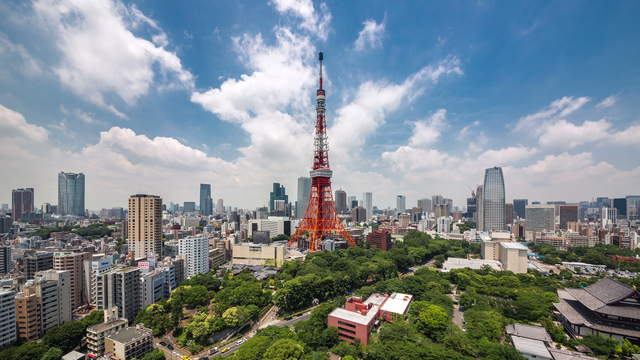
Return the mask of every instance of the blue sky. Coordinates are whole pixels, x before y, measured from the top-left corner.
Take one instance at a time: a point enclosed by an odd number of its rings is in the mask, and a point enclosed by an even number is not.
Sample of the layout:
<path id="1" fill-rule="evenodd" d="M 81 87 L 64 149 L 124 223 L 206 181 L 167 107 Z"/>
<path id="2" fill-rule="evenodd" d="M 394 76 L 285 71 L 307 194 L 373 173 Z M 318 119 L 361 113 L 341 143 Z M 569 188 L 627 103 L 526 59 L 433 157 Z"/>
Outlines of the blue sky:
<path id="1" fill-rule="evenodd" d="M 453 198 L 458 205 L 483 178 L 484 167 L 504 166 L 508 198 L 579 201 L 596 197 L 640 193 L 640 166 L 637 154 L 640 147 L 640 122 L 637 109 L 640 93 L 639 2 L 537 1 L 415 2 L 329 1 L 325 2 L 294 0 L 212 2 L 208 1 L 176 2 L 93 0 L 40 0 L 32 2 L 8 1 L 0 3 L 5 18 L 0 24 L 0 157 L 5 170 L 0 180 L 0 202 L 10 202 L 10 188 L 35 186 L 37 203 L 56 202 L 56 172 L 81 171 L 87 175 L 87 206 L 92 209 L 124 205 L 129 193 L 146 192 L 159 194 L 168 202 L 196 201 L 199 182 L 212 183 L 215 198 L 222 197 L 228 205 L 247 207 L 265 205 L 272 181 L 283 182 L 294 200 L 296 177 L 306 175 L 310 166 L 318 51 L 325 51 L 333 185 L 359 197 L 366 191 L 374 192 L 374 204 L 383 207 L 394 205 L 395 194 L 407 194 L 409 204 L 436 193 Z"/>

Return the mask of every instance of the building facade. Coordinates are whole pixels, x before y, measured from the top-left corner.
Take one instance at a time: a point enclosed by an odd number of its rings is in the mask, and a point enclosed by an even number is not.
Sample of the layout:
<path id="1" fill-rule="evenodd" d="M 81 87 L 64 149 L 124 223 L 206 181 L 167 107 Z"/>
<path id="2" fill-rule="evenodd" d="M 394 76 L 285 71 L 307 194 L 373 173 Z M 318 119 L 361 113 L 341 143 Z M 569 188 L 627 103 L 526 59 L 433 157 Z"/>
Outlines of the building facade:
<path id="1" fill-rule="evenodd" d="M 89 259 L 90 255 L 89 253 L 55 252 L 53 258 L 53 269 L 56 270 L 67 271 L 70 276 L 70 285 L 71 305 L 72 311 L 83 305 L 88 304 L 88 296 L 85 292 L 84 280 L 85 278 L 83 261 Z"/>
<path id="2" fill-rule="evenodd" d="M 276 213 L 276 201 L 279 200 L 283 202 L 284 204 L 288 204 L 288 195 L 286 195 L 286 190 L 284 186 L 279 183 L 273 183 L 273 189 L 270 193 L 269 204 L 269 210 L 271 214 Z"/>
<path id="3" fill-rule="evenodd" d="M 305 216 L 305 213 L 307 208 L 310 195 L 311 183 L 311 178 L 307 177 L 298 177 L 297 184 L 297 195 L 296 212 L 295 214 L 296 218 L 301 219 Z"/>
<path id="4" fill-rule="evenodd" d="M 58 318 L 57 322 L 59 325 L 72 320 L 72 302 L 71 279 L 70 271 L 55 270 L 51 269 L 51 270 L 37 272 L 34 277 L 36 281 L 52 281 L 56 282 L 57 298 L 58 298 L 57 305 L 57 314 Z"/>
<path id="5" fill-rule="evenodd" d="M 21 188 L 19 189 L 12 190 L 12 221 L 20 221 L 23 216 L 34 213 L 34 188 Z"/>
<path id="6" fill-rule="evenodd" d="M 16 306 L 15 297 L 16 293 L 14 291 L 5 289 L 0 289 L 0 349 L 8 347 L 16 341 Z"/>
<path id="7" fill-rule="evenodd" d="M 62 215 L 85 216 L 85 177 L 83 173 L 72 173 L 60 172 L 58 175 L 58 213 Z"/>
<path id="8" fill-rule="evenodd" d="M 134 257 L 137 259 L 145 258 L 152 254 L 158 257 L 162 256 L 162 200 L 159 196 L 151 195 L 138 194 L 130 197 L 128 201 L 128 236 L 129 252 L 133 252 Z"/>
<path id="9" fill-rule="evenodd" d="M 0 246 L 0 274 L 6 274 L 11 272 L 13 268 L 12 251 L 12 247 L 10 246 Z"/>
<path id="10" fill-rule="evenodd" d="M 133 267 L 122 268 L 114 269 L 108 272 L 101 274 L 97 277 L 97 286 L 96 305 L 98 310 L 102 310 L 109 309 L 115 306 L 118 308 L 118 318 L 124 318 L 133 322 L 138 312 L 141 308 L 141 292 L 140 269 Z"/>
<path id="11" fill-rule="evenodd" d="M 24 267 L 24 272 L 27 280 L 34 278 L 36 272 L 52 269 L 53 267 L 53 253 L 44 251 L 39 251 L 25 256 L 23 261 Z"/>
<path id="12" fill-rule="evenodd" d="M 397 212 L 402 212 L 406 211 L 406 197 L 403 195 L 397 195 L 396 198 L 396 208 Z"/>
<path id="13" fill-rule="evenodd" d="M 209 216 L 213 214 L 213 204 L 212 193 L 210 184 L 200 184 L 200 204 L 199 202 L 200 209 L 200 213 L 204 216 Z"/>
<path id="14" fill-rule="evenodd" d="M 482 203 L 483 207 L 483 231 L 504 230 L 505 228 L 505 217 L 504 213 L 505 209 L 505 188 L 502 168 L 498 167 L 485 169 L 485 173 L 483 189 L 483 199 Z"/>
<path id="15" fill-rule="evenodd" d="M 345 213 L 349 208 L 347 206 L 347 195 L 345 191 L 340 189 L 339 189 L 335 191 L 335 200 L 336 212 L 339 214 Z"/>
<path id="16" fill-rule="evenodd" d="M 514 199 L 513 202 L 514 215 L 518 218 L 523 219 L 525 218 L 525 211 L 526 207 L 528 204 L 528 199 Z"/>
<path id="17" fill-rule="evenodd" d="M 184 274 L 187 279 L 198 274 L 209 273 L 208 250 L 208 238 L 201 236 L 193 236 L 179 239 L 178 244 L 178 252 L 179 256 L 183 257 L 185 261 L 185 272 Z"/>
<path id="18" fill-rule="evenodd" d="M 555 231 L 555 206 L 549 205 L 535 204 L 537 205 L 527 205 L 525 209 L 526 225 L 526 231 L 529 232 Z"/>

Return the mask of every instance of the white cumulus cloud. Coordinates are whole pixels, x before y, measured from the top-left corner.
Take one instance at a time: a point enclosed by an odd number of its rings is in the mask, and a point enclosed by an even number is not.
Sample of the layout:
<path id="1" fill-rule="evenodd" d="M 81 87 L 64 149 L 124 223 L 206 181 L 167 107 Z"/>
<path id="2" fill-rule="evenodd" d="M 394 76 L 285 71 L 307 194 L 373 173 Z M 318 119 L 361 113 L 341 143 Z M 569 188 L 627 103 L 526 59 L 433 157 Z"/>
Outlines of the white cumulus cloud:
<path id="1" fill-rule="evenodd" d="M 385 25 L 384 21 L 379 23 L 372 19 L 368 19 L 363 22 L 363 29 L 359 33 L 357 38 L 354 43 L 354 48 L 358 51 L 362 51 L 368 48 L 373 49 L 382 47 L 382 39 L 384 35 L 385 29 Z"/>
<path id="2" fill-rule="evenodd" d="M 277 11 L 284 14 L 290 14 L 301 19 L 300 27 L 306 30 L 323 41 L 327 39 L 329 31 L 329 26 L 331 19 L 331 14 L 324 2 L 320 3 L 319 9 L 315 9 L 313 2 L 310 0 L 272 0 L 272 3 Z"/>
<path id="3" fill-rule="evenodd" d="M 415 122 L 412 136 L 409 140 L 409 146 L 422 147 L 429 146 L 436 142 L 440 136 L 443 129 L 445 128 L 447 119 L 446 117 L 447 109 L 439 109 L 427 119 Z"/>

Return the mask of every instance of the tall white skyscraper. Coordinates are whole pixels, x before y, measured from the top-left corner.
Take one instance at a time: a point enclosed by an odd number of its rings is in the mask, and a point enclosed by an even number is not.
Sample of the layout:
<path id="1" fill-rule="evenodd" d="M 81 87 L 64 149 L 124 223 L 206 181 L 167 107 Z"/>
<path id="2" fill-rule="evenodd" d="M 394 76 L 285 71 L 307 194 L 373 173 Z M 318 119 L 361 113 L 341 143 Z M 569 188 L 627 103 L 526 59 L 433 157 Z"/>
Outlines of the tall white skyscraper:
<path id="1" fill-rule="evenodd" d="M 484 231 L 503 230 L 505 229 L 505 218 L 504 214 L 505 204 L 505 188 L 502 170 L 500 167 L 493 167 L 485 170 L 485 174 L 483 190 L 483 229 Z"/>
<path id="2" fill-rule="evenodd" d="M 180 239 L 178 245 L 178 254 L 184 258 L 185 262 L 184 269 L 185 278 L 190 278 L 195 275 L 207 273 L 209 272 L 208 251 L 208 238 L 201 236 L 193 236 Z"/>
<path id="3" fill-rule="evenodd" d="M 297 184 L 297 193 L 296 214 L 296 218 L 301 219 L 304 217 L 308 204 L 310 194 L 311 184 L 311 178 L 307 177 L 299 177 Z"/>
<path id="4" fill-rule="evenodd" d="M 396 208 L 398 212 L 404 212 L 406 209 L 406 197 L 403 195 L 397 195 L 396 200 Z"/>
<path id="5" fill-rule="evenodd" d="M 363 202 L 364 202 L 363 206 L 366 210 L 366 216 L 367 220 L 371 219 L 373 212 L 372 207 L 373 209 L 372 198 L 372 193 L 370 192 L 365 192 L 363 195 Z"/>
<path id="6" fill-rule="evenodd" d="M 61 215 L 85 216 L 85 177 L 83 173 L 70 173 L 60 172 L 58 175 L 58 213 Z"/>
<path id="7" fill-rule="evenodd" d="M 219 215 L 223 214 L 225 212 L 224 209 L 224 203 L 222 198 L 219 198 L 216 204 L 216 214 Z"/>

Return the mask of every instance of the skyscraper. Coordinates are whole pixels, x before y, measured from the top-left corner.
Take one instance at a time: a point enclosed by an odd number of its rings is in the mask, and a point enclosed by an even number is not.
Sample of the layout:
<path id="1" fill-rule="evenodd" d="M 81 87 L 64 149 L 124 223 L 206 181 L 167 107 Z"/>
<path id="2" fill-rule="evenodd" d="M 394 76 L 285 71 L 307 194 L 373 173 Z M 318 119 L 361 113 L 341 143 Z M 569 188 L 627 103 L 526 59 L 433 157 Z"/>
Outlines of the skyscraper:
<path id="1" fill-rule="evenodd" d="M 310 194 L 311 184 L 311 177 L 299 177 L 297 183 L 297 195 L 296 214 L 296 218 L 301 219 L 304 217 L 308 204 Z"/>
<path id="2" fill-rule="evenodd" d="M 21 220 L 24 215 L 30 214 L 34 213 L 34 188 L 22 188 L 20 189 L 16 189 L 12 191 L 12 220 L 17 221 Z"/>
<path id="3" fill-rule="evenodd" d="M 366 211 L 366 220 L 368 220 L 372 217 L 373 213 L 372 194 L 371 192 L 365 192 L 363 195 L 363 205 Z"/>
<path id="4" fill-rule="evenodd" d="M 568 222 L 578 222 L 578 205 L 572 204 L 565 204 L 563 205 L 559 205 L 559 224 L 561 229 L 566 230 Z"/>
<path id="5" fill-rule="evenodd" d="M 640 218 L 640 195 L 628 195 L 630 196 L 626 196 L 627 210 L 627 218 L 631 220 L 638 219 Z"/>
<path id="6" fill-rule="evenodd" d="M 476 207 L 477 211 L 476 216 L 476 229 L 479 231 L 485 231 L 484 226 L 484 216 L 483 193 L 483 185 L 478 185 L 476 191 Z"/>
<path id="7" fill-rule="evenodd" d="M 85 177 L 83 173 L 70 173 L 60 172 L 58 175 L 58 213 L 62 215 L 85 216 Z"/>
<path id="8" fill-rule="evenodd" d="M 526 199 L 514 199 L 513 201 L 513 205 L 515 216 L 520 217 L 518 218 L 524 219 L 525 217 L 525 209 L 528 204 L 528 200 Z"/>
<path id="9" fill-rule="evenodd" d="M 152 254 L 161 257 L 162 245 L 161 237 L 162 233 L 162 200 L 159 196 L 151 195 L 138 194 L 130 197 L 128 201 L 128 234 L 129 252 L 133 251 L 135 259 L 145 258 Z"/>
<path id="10" fill-rule="evenodd" d="M 195 275 L 202 274 L 209 272 L 208 251 L 208 238 L 203 236 L 190 236 L 179 240 L 178 249 L 178 254 L 185 259 L 184 268 L 185 269 L 184 274 L 185 278 L 188 279 Z"/>
<path id="11" fill-rule="evenodd" d="M 627 202 L 626 198 L 617 198 L 613 199 L 613 207 L 617 209 L 617 216 L 620 218 L 626 218 L 627 216 Z"/>
<path id="12" fill-rule="evenodd" d="M 421 209 L 424 212 L 431 212 L 432 210 L 432 200 L 427 198 L 422 198 L 424 199 L 419 199 L 417 202 L 417 207 Z"/>
<path id="13" fill-rule="evenodd" d="M 548 231 L 555 231 L 555 205 L 543 205 L 539 204 L 537 205 L 527 205 L 525 209 L 526 225 L 526 231 L 533 231 L 537 232 Z"/>
<path id="14" fill-rule="evenodd" d="M 222 198 L 219 198 L 216 204 L 216 214 L 219 215 L 223 214 L 224 212 L 224 203 Z"/>
<path id="15" fill-rule="evenodd" d="M 485 174 L 483 190 L 483 231 L 504 230 L 505 228 L 505 218 L 504 214 L 505 206 L 505 191 L 504 180 L 502 170 L 500 167 L 493 167 L 485 170 Z"/>
<path id="16" fill-rule="evenodd" d="M 283 200 L 285 204 L 288 204 L 288 195 L 286 195 L 286 191 L 284 186 L 279 183 L 273 183 L 273 190 L 270 194 L 269 205 L 269 209 L 270 213 L 274 213 L 276 210 L 275 205 L 275 201 L 278 200 Z"/>
<path id="17" fill-rule="evenodd" d="M 509 225 L 513 223 L 514 217 L 514 211 L 513 204 L 511 203 L 505 203 L 505 227 L 506 229 L 506 225 Z"/>
<path id="18" fill-rule="evenodd" d="M 209 216 L 213 214 L 213 203 L 211 189 L 211 184 L 200 184 L 200 204 L 199 202 L 200 209 L 200 213 L 204 216 Z"/>
<path id="19" fill-rule="evenodd" d="M 466 207 L 466 212 L 464 216 L 469 219 L 473 219 L 476 215 L 477 207 L 475 194 L 472 194 L 472 197 L 467 198 L 466 201 L 467 202 Z"/>
<path id="20" fill-rule="evenodd" d="M 404 212 L 406 209 L 406 197 L 403 195 L 397 195 L 396 200 L 396 208 L 397 212 Z"/>
<path id="21" fill-rule="evenodd" d="M 340 214 L 345 212 L 348 209 L 347 204 L 347 195 L 345 191 L 340 189 L 335 191 L 336 211 L 336 212 Z"/>

